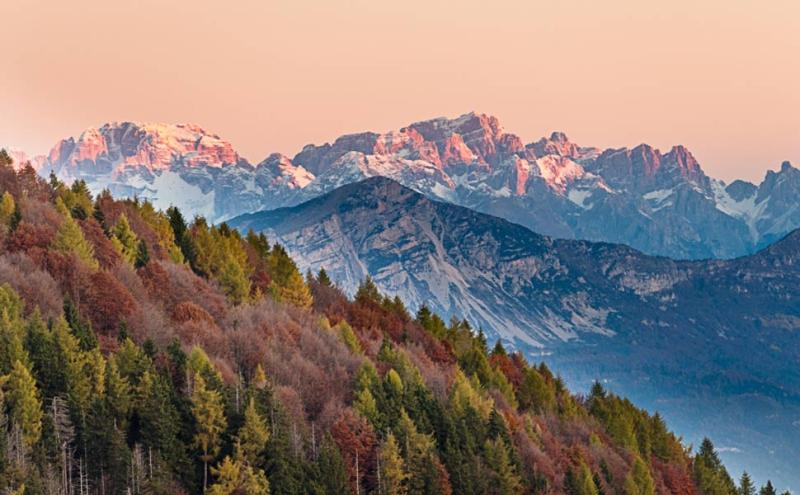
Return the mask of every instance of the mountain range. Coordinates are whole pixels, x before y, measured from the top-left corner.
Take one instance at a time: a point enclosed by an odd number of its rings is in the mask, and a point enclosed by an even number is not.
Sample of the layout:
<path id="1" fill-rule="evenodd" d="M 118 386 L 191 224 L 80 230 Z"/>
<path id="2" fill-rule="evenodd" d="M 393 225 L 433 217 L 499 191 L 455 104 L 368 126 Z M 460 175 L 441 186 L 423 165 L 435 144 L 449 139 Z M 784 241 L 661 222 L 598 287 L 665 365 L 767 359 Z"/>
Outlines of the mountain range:
<path id="1" fill-rule="evenodd" d="M 12 153 L 17 163 L 29 160 L 41 175 L 85 181 L 94 194 L 106 188 L 115 196 L 148 198 L 161 210 L 175 204 L 189 217 L 198 215 L 242 229 L 253 228 L 284 244 L 303 270 L 325 268 L 336 283 L 351 295 L 365 275 L 371 275 L 385 294 L 400 296 L 413 310 L 425 304 L 441 314 L 463 316 L 474 325 L 555 367 L 575 389 L 586 390 L 595 378 L 651 409 L 662 411 L 689 440 L 700 430 L 719 440 L 723 457 L 734 473 L 747 465 L 786 485 L 800 486 L 794 459 L 800 458 L 800 297 L 797 253 L 800 244 L 800 171 L 787 162 L 757 185 L 740 180 L 728 184 L 708 176 L 688 149 L 677 145 L 665 153 L 643 143 L 633 148 L 603 149 L 578 145 L 559 132 L 527 144 L 503 128 L 495 117 L 470 113 L 454 119 L 441 118 L 415 123 L 391 132 L 350 134 L 323 145 L 308 145 L 292 158 L 274 153 L 255 165 L 246 160 L 225 140 L 193 124 L 111 123 L 59 142 L 45 158 Z"/>
<path id="2" fill-rule="evenodd" d="M 433 200 L 388 178 L 374 178 L 347 185 L 298 206 L 244 215 L 229 222 L 242 231 L 253 229 L 284 245 L 304 271 L 324 269 L 351 295 L 366 275 L 371 275 L 380 289 L 390 296 L 398 295 L 414 309 L 425 305 L 446 316 L 462 315 L 489 334 L 491 340 L 498 337 L 531 355 L 539 355 L 567 378 L 570 384 L 585 391 L 593 379 L 601 378 L 638 401 L 662 412 L 696 443 L 693 432 L 710 432 L 725 445 L 725 462 L 735 469 L 752 465 L 787 483 L 798 483 L 793 459 L 800 458 L 800 335 L 800 230 L 755 254 L 731 260 L 681 261 L 645 255 L 625 245 L 554 239 L 537 234 L 522 226 L 463 207 Z"/>
<path id="3" fill-rule="evenodd" d="M 787 162 L 757 185 L 738 180 L 729 184 L 707 176 L 689 150 L 679 145 L 664 153 L 644 143 L 633 148 L 608 149 L 580 146 L 559 132 L 527 144 L 517 135 L 506 132 L 495 117 L 470 112 L 455 119 L 439 118 L 415 123 L 386 133 L 366 132 L 341 136 L 331 143 L 306 146 L 292 158 L 274 153 L 255 165 L 242 158 L 229 142 L 192 124 L 111 123 L 84 131 L 79 137 L 60 140 L 46 157 L 34 157 L 31 162 L 44 176 L 52 172 L 64 180 L 84 179 L 94 193 L 107 188 L 116 196 L 149 198 L 161 209 L 174 204 L 190 215 L 202 215 L 215 223 L 245 213 L 298 204 L 344 185 L 374 176 L 389 177 L 425 195 L 498 216 L 552 237 L 622 243 L 647 253 L 681 259 L 730 258 L 755 252 L 800 225 L 800 171 Z"/>

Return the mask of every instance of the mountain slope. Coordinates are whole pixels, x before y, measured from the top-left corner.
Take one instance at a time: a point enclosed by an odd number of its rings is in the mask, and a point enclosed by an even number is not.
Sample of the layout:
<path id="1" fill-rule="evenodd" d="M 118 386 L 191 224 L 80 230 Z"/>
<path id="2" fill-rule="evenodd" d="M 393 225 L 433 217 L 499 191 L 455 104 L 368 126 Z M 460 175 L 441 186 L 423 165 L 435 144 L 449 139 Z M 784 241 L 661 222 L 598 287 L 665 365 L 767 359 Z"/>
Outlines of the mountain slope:
<path id="1" fill-rule="evenodd" d="M 753 256 L 723 261 L 678 261 L 644 255 L 626 246 L 580 241 L 554 240 L 507 221 L 429 199 L 388 179 L 376 178 L 343 187 L 299 206 L 241 216 L 231 221 L 232 227 L 261 231 L 285 245 L 303 269 L 324 269 L 350 293 L 368 273 L 385 293 L 399 296 L 415 308 L 423 303 L 445 315 L 460 315 L 532 354 L 541 354 L 578 386 L 585 387 L 593 378 L 608 378 L 626 393 L 669 413 L 685 432 L 700 431 L 698 421 L 741 450 L 747 448 L 746 460 L 754 462 L 767 452 L 761 443 L 769 432 L 784 431 L 773 439 L 773 450 L 797 456 L 800 436 L 792 424 L 800 415 L 800 296 L 799 231 Z M 758 406 L 745 429 L 737 416 L 749 404 Z M 774 459 L 775 477 L 792 477 L 788 464 Z M 689 397 L 701 398 L 696 405 Z"/>

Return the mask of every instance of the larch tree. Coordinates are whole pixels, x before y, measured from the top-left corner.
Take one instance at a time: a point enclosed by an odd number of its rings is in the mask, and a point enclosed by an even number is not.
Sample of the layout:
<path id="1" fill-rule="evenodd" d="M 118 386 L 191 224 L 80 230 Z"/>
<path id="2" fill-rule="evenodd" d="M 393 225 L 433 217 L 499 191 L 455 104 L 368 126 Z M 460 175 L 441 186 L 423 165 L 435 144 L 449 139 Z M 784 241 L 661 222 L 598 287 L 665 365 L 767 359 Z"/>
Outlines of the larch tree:
<path id="1" fill-rule="evenodd" d="M 11 421 L 21 429 L 24 442 L 28 448 L 32 448 L 40 439 L 42 432 L 42 419 L 43 415 L 42 404 L 34 378 L 27 367 L 18 359 L 14 364 L 11 373 L 4 378 L 7 402 Z"/>
<path id="2" fill-rule="evenodd" d="M 62 224 L 58 230 L 52 245 L 55 250 L 74 254 L 91 268 L 97 269 L 99 265 L 94 256 L 94 250 L 92 246 L 85 238 L 79 225 L 72 217 L 64 203 L 59 197 L 56 202 L 56 208 L 61 213 L 62 219 Z"/>
<path id="3" fill-rule="evenodd" d="M 192 405 L 191 410 L 196 423 L 194 439 L 194 444 L 201 452 L 200 458 L 203 463 L 204 477 L 203 486 L 205 491 L 208 485 L 208 464 L 218 455 L 221 445 L 221 436 L 225 429 L 227 424 L 221 395 L 217 391 L 207 387 L 206 382 L 198 372 L 194 377 L 194 382 L 191 400 Z"/>
<path id="4" fill-rule="evenodd" d="M 212 474 L 216 477 L 216 482 L 206 491 L 207 495 L 236 495 L 240 494 L 255 495 L 269 495 L 269 484 L 263 471 L 254 468 L 239 461 L 226 456 L 219 466 L 212 469 Z"/>
<path id="5" fill-rule="evenodd" d="M 237 260 L 232 257 L 228 256 L 222 264 L 217 276 L 217 279 L 223 291 L 232 303 L 239 304 L 247 300 L 250 293 L 251 284 L 242 266 Z"/>
<path id="6" fill-rule="evenodd" d="M 237 459 L 251 466 L 257 465 L 259 458 L 264 451 L 269 437 L 269 431 L 265 421 L 258 412 L 255 401 L 251 396 L 244 415 L 244 422 L 238 432 L 237 439 Z"/>
<path id="7" fill-rule="evenodd" d="M 390 432 L 380 447 L 379 456 L 379 465 L 380 493 L 387 495 L 403 495 L 407 493 L 406 480 L 409 476 L 406 472 L 404 462 L 395 436 Z"/>
<path id="8" fill-rule="evenodd" d="M 125 261 L 132 265 L 136 260 L 138 245 L 138 239 L 131 227 L 127 217 L 123 212 L 119 217 L 115 225 L 112 230 L 112 242 Z"/>
<path id="9" fill-rule="evenodd" d="M 655 495 L 655 485 L 652 476 L 648 467 L 641 457 L 636 456 L 632 467 L 625 480 L 623 487 L 625 495 Z"/>
<path id="10" fill-rule="evenodd" d="M 286 303 L 302 308 L 310 308 L 313 302 L 311 292 L 299 271 L 295 270 L 290 273 L 287 279 L 285 285 L 278 288 L 278 299 Z"/>
<path id="11" fill-rule="evenodd" d="M 0 223 L 5 225 L 9 225 L 13 214 L 16 208 L 16 204 L 12 195 L 7 191 L 5 191 L 0 199 Z"/>

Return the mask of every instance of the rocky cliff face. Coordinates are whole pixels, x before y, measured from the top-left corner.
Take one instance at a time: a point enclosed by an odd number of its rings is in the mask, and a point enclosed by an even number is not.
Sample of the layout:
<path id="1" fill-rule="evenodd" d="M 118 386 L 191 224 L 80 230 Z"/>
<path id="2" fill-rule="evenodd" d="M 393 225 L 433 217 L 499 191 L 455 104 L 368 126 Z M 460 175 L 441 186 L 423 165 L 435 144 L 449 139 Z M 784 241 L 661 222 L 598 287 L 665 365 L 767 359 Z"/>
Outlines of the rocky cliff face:
<path id="1" fill-rule="evenodd" d="M 295 167 L 287 158 L 273 155 L 255 167 L 238 155 L 230 143 L 194 124 L 149 124 L 121 122 L 88 129 L 78 137 L 62 140 L 51 151 L 40 172 L 46 175 L 52 172 L 65 181 L 84 179 L 94 193 L 107 188 L 116 196 L 148 198 L 162 209 L 173 205 L 180 206 L 190 217 L 198 214 L 203 215 L 214 221 L 244 212 L 271 207 L 295 189 L 305 187 L 312 176 L 300 167 Z"/>
<path id="2" fill-rule="evenodd" d="M 606 380 L 612 387 L 664 413 L 685 432 L 710 431 L 737 455 L 725 459 L 734 469 L 759 464 L 765 469 L 779 469 L 791 479 L 791 461 L 800 455 L 800 433 L 793 424 L 800 415 L 800 243 L 800 230 L 752 256 L 730 260 L 678 261 L 645 255 L 624 245 L 551 239 L 499 218 L 431 199 L 385 178 L 374 178 L 348 185 L 298 206 L 242 216 L 230 221 L 234 227 L 265 232 L 270 239 L 284 244 L 303 270 L 324 268 L 350 294 L 368 273 L 386 295 L 402 297 L 414 310 L 425 304 L 446 317 L 463 317 L 484 331 L 552 364 L 572 385 L 586 390 L 593 379 Z"/>
<path id="3" fill-rule="evenodd" d="M 332 144 L 308 145 L 292 158 L 274 154 L 255 166 L 240 157 L 228 142 L 194 125 L 111 123 L 59 142 L 39 168 L 44 175 L 52 171 L 64 180 L 85 179 L 94 192 L 107 188 L 117 195 L 151 198 L 160 208 L 175 203 L 190 217 L 198 213 L 216 222 L 247 212 L 298 204 L 349 183 L 375 176 L 389 177 L 432 198 L 440 199 L 511 220 L 540 233 L 557 237 L 623 243 L 648 253 L 686 259 L 727 258 L 748 254 L 800 226 L 798 171 L 787 163 L 777 172 L 770 172 L 760 186 L 737 181 L 729 186 L 707 176 L 690 152 L 680 145 L 665 153 L 644 144 L 631 148 L 602 150 L 573 143 L 561 132 L 526 145 L 519 137 L 504 130 L 496 117 L 472 113 L 453 119 L 433 119 L 385 133 L 366 132 L 339 137 Z"/>

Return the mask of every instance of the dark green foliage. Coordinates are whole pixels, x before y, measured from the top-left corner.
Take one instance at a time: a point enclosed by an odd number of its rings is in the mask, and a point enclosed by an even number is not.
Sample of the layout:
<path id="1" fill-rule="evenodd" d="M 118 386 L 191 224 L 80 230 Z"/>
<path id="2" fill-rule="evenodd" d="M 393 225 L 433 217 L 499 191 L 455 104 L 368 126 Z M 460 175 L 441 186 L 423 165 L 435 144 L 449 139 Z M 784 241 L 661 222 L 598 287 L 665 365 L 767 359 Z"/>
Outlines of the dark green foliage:
<path id="1" fill-rule="evenodd" d="M 149 251 L 146 244 L 144 240 L 140 240 L 137 247 L 137 251 L 134 265 L 137 269 L 143 267 L 147 265 L 150 259 Z"/>
<path id="2" fill-rule="evenodd" d="M 90 323 L 82 319 L 78 313 L 77 309 L 70 299 L 64 301 L 64 316 L 72 332 L 78 339 L 83 350 L 89 350 L 97 347 L 97 337 L 92 328 Z"/>

